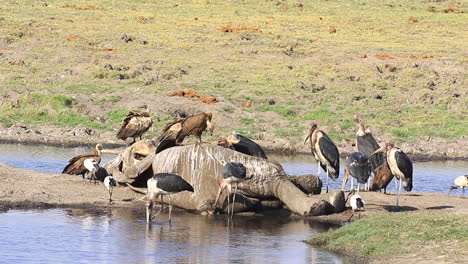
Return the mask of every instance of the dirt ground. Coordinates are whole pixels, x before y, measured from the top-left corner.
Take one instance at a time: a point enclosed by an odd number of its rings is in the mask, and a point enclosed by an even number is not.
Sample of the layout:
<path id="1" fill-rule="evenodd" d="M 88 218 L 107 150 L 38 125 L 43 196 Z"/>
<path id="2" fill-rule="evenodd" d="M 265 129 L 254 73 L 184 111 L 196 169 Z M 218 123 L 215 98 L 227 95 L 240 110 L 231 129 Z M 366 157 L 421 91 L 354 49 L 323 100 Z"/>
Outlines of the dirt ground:
<path id="1" fill-rule="evenodd" d="M 238 119 L 230 117 L 242 115 L 242 109 L 238 106 L 221 98 L 219 103 L 212 105 L 200 103 L 189 98 L 185 98 L 154 94 L 149 94 L 143 99 L 130 96 L 126 97 L 119 103 L 129 109 L 134 109 L 146 103 L 150 106 L 151 111 L 172 120 L 198 112 L 212 112 L 215 126 L 214 134 L 210 137 L 206 132 L 203 136 L 203 141 L 215 142 L 221 137 L 226 137 L 233 132 L 240 133 L 235 129 L 242 126 Z M 57 127 L 50 124 L 16 124 L 10 127 L 4 127 L 0 122 L 0 142 L 9 143 L 43 144 L 61 146 L 79 146 L 84 145 L 93 146 L 98 143 L 104 144 L 105 148 L 121 147 L 126 145 L 125 141 L 116 139 L 117 126 L 105 131 L 84 127 Z M 427 136 L 422 136 L 398 145 L 415 161 L 430 160 L 468 160 L 468 137 L 463 137 L 456 139 L 435 138 Z M 261 131 L 267 131 L 248 135 L 250 134 L 242 133 L 253 139 L 267 151 L 272 151 L 286 153 L 310 153 L 310 144 L 303 144 L 303 136 L 287 137 L 277 136 L 270 132 L 279 127 L 288 127 L 286 121 L 280 119 L 274 111 L 252 113 L 247 117 L 257 120 L 272 120 L 276 122 L 264 122 L 256 124 Z M 353 140 L 334 141 L 343 157 L 356 150 Z M 394 137 L 385 131 L 381 131 L 370 127 L 377 140 L 382 144 L 389 141 L 393 141 Z M 107 105 L 82 104 L 88 112 L 103 113 L 111 106 Z M 157 138 L 162 132 L 154 123 L 153 127 L 142 137 L 147 138 Z M 77 102 L 86 102 L 86 98 L 76 98 Z M 233 112 L 228 114 L 222 109 L 231 108 Z M 330 127 L 321 126 L 322 131 L 327 132 Z M 194 137 L 189 137 L 185 141 L 194 142 Z M 162 104 L 150 103 L 152 102 L 165 102 Z M 354 126 L 350 129 L 355 130 Z M 307 121 L 304 125 L 308 125 Z"/>

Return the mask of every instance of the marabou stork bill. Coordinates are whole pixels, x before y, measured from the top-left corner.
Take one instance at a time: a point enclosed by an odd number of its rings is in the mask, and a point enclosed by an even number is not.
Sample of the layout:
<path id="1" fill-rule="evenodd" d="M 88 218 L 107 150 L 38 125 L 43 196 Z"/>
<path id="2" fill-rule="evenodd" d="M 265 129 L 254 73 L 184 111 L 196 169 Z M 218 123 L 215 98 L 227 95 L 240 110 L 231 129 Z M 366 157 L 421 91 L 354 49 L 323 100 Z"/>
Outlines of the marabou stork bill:
<path id="1" fill-rule="evenodd" d="M 318 163 L 318 176 L 320 176 L 320 167 L 326 172 L 327 178 L 326 190 L 328 193 L 329 178 L 336 180 L 339 176 L 339 153 L 337 148 L 333 141 L 322 131 L 317 129 L 317 123 L 314 121 L 312 121 L 310 126 L 304 139 L 304 145 L 310 138 L 311 146 L 311 151 Z"/>
<path id="2" fill-rule="evenodd" d="M 385 158 L 384 153 L 378 153 L 374 155 L 370 155 L 380 147 L 379 145 L 373 136 L 370 130 L 365 126 L 364 121 L 360 115 L 354 114 L 354 120 L 357 125 L 356 140 L 357 150 L 361 153 L 368 157 L 371 165 L 372 172 L 375 177 L 375 169 L 381 166 L 385 162 Z"/>
<path id="3" fill-rule="evenodd" d="M 399 198 L 401 190 L 402 185 L 407 192 L 411 191 L 413 187 L 413 169 L 412 162 L 408 156 L 399 148 L 395 147 L 393 143 L 386 143 L 385 145 L 378 149 L 370 155 L 374 155 L 375 153 L 384 152 L 386 149 L 387 162 L 393 175 L 395 176 L 396 180 L 397 197 L 396 206 L 399 207 Z"/>
<path id="4" fill-rule="evenodd" d="M 94 151 L 92 153 L 79 155 L 74 157 L 68 161 L 70 163 L 63 169 L 62 173 L 67 174 L 82 175 L 82 176 L 84 180 L 84 175 L 90 171 L 89 169 L 85 167 L 84 162 L 87 159 L 93 159 L 99 164 L 101 160 L 101 151 L 104 147 L 100 144 L 97 144 Z"/>
<path id="5" fill-rule="evenodd" d="M 93 180 L 95 184 L 97 179 L 96 173 L 99 169 L 99 163 L 96 159 L 90 158 L 89 159 L 85 159 L 83 163 L 85 168 L 89 171 L 89 181 Z"/>
<path id="6" fill-rule="evenodd" d="M 104 180 L 104 184 L 107 189 L 109 193 L 109 203 L 112 203 L 112 198 L 113 188 L 117 186 L 117 183 L 113 176 L 106 176 Z"/>
<path id="7" fill-rule="evenodd" d="M 371 166 L 369 160 L 366 155 L 359 152 L 353 152 L 347 156 L 346 161 L 345 174 L 343 180 L 342 188 L 343 192 L 348 180 L 349 176 L 352 176 L 351 181 L 351 188 L 353 188 L 353 178 L 357 179 L 358 185 L 358 189 L 357 191 L 359 194 L 360 184 L 366 184 L 370 176 L 371 172 Z"/>
<path id="8" fill-rule="evenodd" d="M 163 133 L 158 139 L 159 143 L 166 140 L 174 140 L 176 145 L 181 144 L 186 137 L 191 135 L 195 135 L 198 139 L 197 143 L 202 143 L 201 136 L 203 131 L 207 130 L 213 135 L 214 125 L 211 120 L 212 120 L 212 113 L 199 113 L 186 118 L 174 121 L 166 125 L 163 129 Z"/>
<path id="9" fill-rule="evenodd" d="M 218 141 L 218 145 L 221 146 L 233 149 L 233 150 L 252 156 L 259 157 L 264 159 L 268 159 L 263 149 L 257 143 L 250 139 L 242 135 L 234 133 L 236 134 L 229 135 L 226 139 L 224 137 Z"/>
<path id="10" fill-rule="evenodd" d="M 169 196 L 169 223 L 171 220 L 171 213 L 172 209 L 171 200 L 171 195 L 177 193 L 184 191 L 195 192 L 192 186 L 180 176 L 170 173 L 157 173 L 151 178 L 147 181 L 147 191 L 146 214 L 146 222 L 150 223 L 155 216 L 152 214 L 154 202 L 161 195 L 161 208 L 159 212 L 161 212 L 163 206 L 162 202 L 162 198 L 165 194 Z"/>
<path id="11" fill-rule="evenodd" d="M 220 187 L 217 194 L 214 205 L 216 206 L 219 198 L 223 190 L 227 187 L 228 191 L 228 197 L 227 195 L 228 202 L 227 211 L 229 216 L 230 195 L 232 191 L 233 186 L 235 186 L 233 199 L 233 203 L 231 211 L 231 217 L 233 214 L 234 206 L 235 202 L 235 198 L 238 186 L 238 184 L 246 179 L 246 167 L 241 163 L 233 162 L 229 162 L 224 165 L 222 173 L 223 179 L 219 183 Z"/>
<path id="12" fill-rule="evenodd" d="M 464 197 L 464 188 L 467 187 L 468 187 L 468 175 L 463 175 L 458 177 L 454 180 L 454 184 L 456 185 L 450 187 L 449 190 L 448 194 L 450 194 L 452 190 L 460 188 L 462 188 L 461 197 Z"/>
<path id="13" fill-rule="evenodd" d="M 133 138 L 133 144 L 138 136 L 141 141 L 142 135 L 151 127 L 153 122 L 150 116 L 149 110 L 147 105 L 140 106 L 140 110 L 136 110 L 130 111 L 124 119 L 122 123 L 120 128 L 117 133 L 117 138 L 122 140 L 126 140 L 128 138 Z"/>

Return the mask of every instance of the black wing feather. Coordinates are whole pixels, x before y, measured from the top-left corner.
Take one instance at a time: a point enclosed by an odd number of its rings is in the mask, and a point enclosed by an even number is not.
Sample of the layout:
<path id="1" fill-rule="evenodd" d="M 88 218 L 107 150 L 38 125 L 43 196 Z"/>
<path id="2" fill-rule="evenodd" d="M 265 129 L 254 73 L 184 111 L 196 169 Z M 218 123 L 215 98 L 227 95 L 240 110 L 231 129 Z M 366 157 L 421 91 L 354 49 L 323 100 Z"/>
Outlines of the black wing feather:
<path id="1" fill-rule="evenodd" d="M 369 160 L 371 164 L 372 170 L 374 170 L 382 165 L 385 161 L 384 153 L 379 153 L 372 155 L 370 154 L 372 153 L 380 147 L 376 140 L 374 138 L 372 134 L 368 133 L 363 136 L 358 136 L 357 139 L 357 145 L 358 151 L 365 155 L 369 157 Z"/>
<path id="2" fill-rule="evenodd" d="M 222 173 L 224 178 L 233 177 L 244 179 L 246 178 L 246 168 L 242 163 L 232 162 L 228 162 L 223 168 L 223 169 Z"/>
<path id="3" fill-rule="evenodd" d="M 408 156 L 402 151 L 396 151 L 395 153 L 395 157 L 398 169 L 402 172 L 405 177 L 406 180 L 402 182 L 405 183 L 406 181 L 406 186 L 404 186 L 405 190 L 407 191 L 411 191 L 413 186 L 412 187 L 413 169 L 412 162 Z"/>
<path id="4" fill-rule="evenodd" d="M 169 173 L 158 173 L 153 176 L 153 178 L 157 179 L 157 182 L 156 187 L 163 190 L 167 192 L 173 192 L 173 193 L 177 192 L 186 191 L 193 192 L 194 190 L 192 186 L 186 181 L 181 177 L 177 175 Z"/>
<path id="5" fill-rule="evenodd" d="M 353 177 L 357 179 L 360 184 L 365 184 L 370 176 L 371 172 L 371 167 L 369 163 L 369 159 L 366 156 L 359 152 L 354 152 L 349 155 L 348 156 L 346 160 L 346 168 L 347 166 L 349 172 Z"/>
<path id="6" fill-rule="evenodd" d="M 339 152 L 336 146 L 332 140 L 325 134 L 327 133 L 322 132 L 322 136 L 319 140 L 319 147 L 322 154 L 325 158 L 331 165 L 334 170 L 334 173 L 330 171 L 329 172 L 329 177 L 333 179 L 337 179 L 339 176 Z M 326 171 L 326 166 L 325 169 L 323 164 L 321 164 L 322 168 Z"/>
<path id="7" fill-rule="evenodd" d="M 259 157 L 264 159 L 268 159 L 263 149 L 256 143 L 250 139 L 246 137 L 239 134 L 234 135 L 239 139 L 239 143 L 233 145 L 234 150 L 249 155 Z"/>

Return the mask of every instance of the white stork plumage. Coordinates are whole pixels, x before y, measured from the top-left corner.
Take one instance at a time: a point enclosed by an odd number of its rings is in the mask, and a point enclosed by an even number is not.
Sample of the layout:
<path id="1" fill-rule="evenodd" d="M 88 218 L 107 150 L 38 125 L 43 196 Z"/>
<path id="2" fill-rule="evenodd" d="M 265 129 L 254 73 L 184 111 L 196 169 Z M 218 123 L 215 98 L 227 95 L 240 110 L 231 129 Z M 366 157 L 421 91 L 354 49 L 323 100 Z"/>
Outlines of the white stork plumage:
<path id="1" fill-rule="evenodd" d="M 464 197 L 464 188 L 467 187 L 468 187 L 468 175 L 463 175 L 458 177 L 454 180 L 454 184 L 456 185 L 450 187 L 449 189 L 449 193 L 447 194 L 450 194 L 452 190 L 460 188 L 462 188 L 461 197 Z"/>
<path id="2" fill-rule="evenodd" d="M 397 197 L 396 206 L 399 207 L 399 198 L 401 190 L 402 185 L 407 192 L 411 191 L 413 187 L 413 169 L 412 162 L 408 156 L 399 148 L 395 147 L 393 143 L 386 143 L 386 145 L 381 147 L 371 154 L 372 155 L 377 153 L 386 151 L 387 155 L 387 162 L 389 166 L 392 173 L 395 177 L 398 182 L 396 182 L 397 186 Z"/>
<path id="3" fill-rule="evenodd" d="M 316 121 L 312 121 L 310 127 L 307 131 L 306 135 L 304 139 L 305 144 L 309 139 L 311 143 L 311 151 L 317 161 L 318 165 L 318 176 L 320 176 L 320 167 L 325 171 L 327 176 L 326 190 L 328 193 L 329 178 L 336 180 L 339 176 L 339 153 L 337 148 L 333 141 L 327 136 L 325 132 L 317 129 L 317 125 Z"/>
<path id="4" fill-rule="evenodd" d="M 89 181 L 93 180 L 94 182 L 95 183 L 96 183 L 97 177 L 96 178 L 96 173 L 99 169 L 99 163 L 96 159 L 90 158 L 89 159 L 85 159 L 83 163 L 84 167 L 89 171 Z"/>
<path id="5" fill-rule="evenodd" d="M 111 205 L 112 201 L 112 196 L 113 188 L 117 186 L 117 183 L 113 176 L 106 176 L 104 180 L 104 184 L 107 189 L 109 193 L 109 202 Z"/>

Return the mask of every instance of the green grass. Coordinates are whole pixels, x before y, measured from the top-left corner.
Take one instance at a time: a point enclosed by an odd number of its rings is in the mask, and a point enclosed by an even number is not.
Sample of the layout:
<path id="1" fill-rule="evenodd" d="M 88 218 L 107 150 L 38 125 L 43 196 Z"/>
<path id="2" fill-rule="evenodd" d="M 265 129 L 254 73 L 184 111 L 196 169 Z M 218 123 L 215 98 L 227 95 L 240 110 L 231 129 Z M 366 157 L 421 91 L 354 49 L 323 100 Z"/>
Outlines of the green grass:
<path id="1" fill-rule="evenodd" d="M 314 245 L 318 245 L 328 250 L 335 250 L 348 252 L 361 257 L 376 256 L 392 256 L 397 252 L 400 254 L 408 254 L 416 252 L 426 245 L 445 245 L 448 243 L 453 251 L 464 252 L 468 252 L 468 220 L 464 215 L 428 213 L 401 213 L 389 215 L 375 215 L 367 217 L 330 232 L 320 234 L 307 241 Z M 446 249 L 435 246 L 429 249 L 436 253 Z"/>
<path id="2" fill-rule="evenodd" d="M 129 108 L 129 101 L 146 99 L 133 91 L 139 90 L 149 96 L 165 94 L 176 89 L 189 89 L 224 99 L 228 103 L 238 105 L 250 100 L 254 106 L 247 111 L 254 113 L 253 117 L 234 116 L 242 128 L 252 131 L 252 120 L 262 119 L 267 111 L 275 112 L 289 124 L 302 124 L 307 120 L 329 120 L 326 126 L 337 124 L 344 131 L 336 131 L 336 138 L 353 137 L 351 116 L 358 112 L 373 126 L 401 140 L 425 135 L 455 139 L 467 134 L 464 125 L 468 120 L 467 101 L 463 94 L 467 77 L 465 71 L 468 36 L 460 33 L 468 26 L 466 18 L 467 2 L 430 2 L 419 0 L 404 3 L 394 0 L 373 1 L 353 0 L 324 1 L 314 0 L 292 1 L 266 1 L 262 0 L 229 2 L 196 0 L 179 2 L 131 0 L 90 0 L 82 3 L 68 0 L 51 0 L 46 3 L 26 0 L 3 6 L 0 15 L 0 70 L 0 93 L 7 96 L 1 108 L 0 122 L 7 126 L 17 123 L 33 124 L 50 123 L 60 126 L 89 126 L 104 130 L 115 124 L 95 122 L 96 116 L 107 116 L 109 111 Z M 428 12 L 428 7 L 433 6 L 440 11 L 450 4 L 455 4 L 463 13 Z M 286 126 L 267 130 L 279 136 L 295 137 Z M 93 103 L 101 107 L 95 111 L 86 111 L 85 99 L 96 98 Z M 234 107 L 227 105 L 216 110 L 222 113 L 234 113 Z M 401 120 L 404 124 L 399 127 L 393 125 L 395 120 Z M 329 34 L 329 27 L 336 27 L 336 34 Z M 133 41 L 121 41 L 124 33 Z M 66 98 L 77 98 L 68 106 Z M 64 97 L 48 99 L 54 93 Z M 272 98 L 276 105 L 265 105 Z M 407 21 L 411 17 L 417 18 L 417 22 Z M 230 27 L 233 32 L 226 32 L 223 28 Z M 428 86 L 429 81 L 436 83 L 434 87 Z M 238 128 L 226 127 L 229 132 Z M 34 94 L 26 99 L 23 94 Z M 11 96 L 10 91 L 19 91 Z"/>

